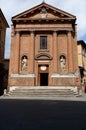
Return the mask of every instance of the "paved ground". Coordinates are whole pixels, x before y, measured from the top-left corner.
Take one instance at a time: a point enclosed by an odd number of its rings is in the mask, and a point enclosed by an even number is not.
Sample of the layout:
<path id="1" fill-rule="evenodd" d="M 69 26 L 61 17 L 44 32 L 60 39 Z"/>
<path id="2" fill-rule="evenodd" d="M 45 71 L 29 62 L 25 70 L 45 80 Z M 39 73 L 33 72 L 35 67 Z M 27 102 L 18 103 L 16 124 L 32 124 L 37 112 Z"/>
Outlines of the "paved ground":
<path id="1" fill-rule="evenodd" d="M 76 99 L 66 100 L 66 99 L 50 100 L 44 99 L 46 100 L 42 100 L 24 99 L 4 99 L 0 99 L 0 130 L 85 130 L 86 124 L 86 95 L 82 96 L 84 97 L 77 97 Z M 82 99 L 84 100 L 81 100 Z"/>

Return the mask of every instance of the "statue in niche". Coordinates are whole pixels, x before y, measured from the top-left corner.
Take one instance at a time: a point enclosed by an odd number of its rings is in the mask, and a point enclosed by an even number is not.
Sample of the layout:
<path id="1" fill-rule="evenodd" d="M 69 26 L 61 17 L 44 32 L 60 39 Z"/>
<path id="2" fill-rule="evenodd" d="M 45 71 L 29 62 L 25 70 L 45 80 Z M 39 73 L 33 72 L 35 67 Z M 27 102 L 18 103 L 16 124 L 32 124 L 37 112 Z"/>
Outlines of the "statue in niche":
<path id="1" fill-rule="evenodd" d="M 21 70 L 23 71 L 27 71 L 27 57 L 25 56 L 23 56 L 21 63 Z"/>
<path id="2" fill-rule="evenodd" d="M 61 55 L 60 58 L 60 63 L 61 71 L 64 72 L 65 71 L 66 63 L 66 59 L 64 55 Z"/>

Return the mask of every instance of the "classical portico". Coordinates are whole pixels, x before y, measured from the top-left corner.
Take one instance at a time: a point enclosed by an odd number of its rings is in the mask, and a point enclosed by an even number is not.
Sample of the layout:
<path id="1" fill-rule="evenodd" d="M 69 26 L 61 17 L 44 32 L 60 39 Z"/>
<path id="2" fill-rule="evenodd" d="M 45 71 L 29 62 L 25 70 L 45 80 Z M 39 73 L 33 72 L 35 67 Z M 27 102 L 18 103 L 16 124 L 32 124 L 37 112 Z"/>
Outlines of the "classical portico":
<path id="1" fill-rule="evenodd" d="M 76 17 L 66 12 L 65 12 L 43 2 L 43 3 L 24 12 L 13 17 L 12 18 L 12 22 L 13 22 L 12 26 L 11 45 L 10 64 L 9 79 L 9 86 L 60 86 L 75 86 L 75 79 L 80 77 L 79 76 L 78 69 L 77 54 L 77 50 L 76 31 L 76 24 L 75 26 Z M 25 69 L 21 68 L 24 67 Z"/>

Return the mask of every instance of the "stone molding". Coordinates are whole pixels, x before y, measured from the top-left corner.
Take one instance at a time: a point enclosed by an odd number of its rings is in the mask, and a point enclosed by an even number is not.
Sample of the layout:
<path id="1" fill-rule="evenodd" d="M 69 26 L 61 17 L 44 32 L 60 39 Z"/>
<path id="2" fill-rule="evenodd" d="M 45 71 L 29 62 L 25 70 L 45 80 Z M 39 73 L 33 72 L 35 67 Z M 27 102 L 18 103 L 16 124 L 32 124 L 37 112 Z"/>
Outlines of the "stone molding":
<path id="1" fill-rule="evenodd" d="M 11 74 L 11 77 L 14 78 L 28 78 L 26 77 L 30 78 L 28 77 L 32 78 L 35 77 L 35 74 L 24 74 L 26 75 L 18 74 Z"/>
<path id="2" fill-rule="evenodd" d="M 74 74 L 67 74 L 63 75 L 56 73 L 54 73 L 50 75 L 52 76 L 50 77 L 55 78 L 66 78 L 64 77 L 69 78 L 74 78 L 78 77 Z"/>

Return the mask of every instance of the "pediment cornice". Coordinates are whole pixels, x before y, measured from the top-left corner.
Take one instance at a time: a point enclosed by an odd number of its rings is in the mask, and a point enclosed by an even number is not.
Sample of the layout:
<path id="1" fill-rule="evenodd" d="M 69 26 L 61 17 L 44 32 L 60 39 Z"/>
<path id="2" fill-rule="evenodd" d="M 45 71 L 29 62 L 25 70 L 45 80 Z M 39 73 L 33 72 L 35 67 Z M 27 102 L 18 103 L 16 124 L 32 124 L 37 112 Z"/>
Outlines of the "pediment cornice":
<path id="1" fill-rule="evenodd" d="M 28 10 L 17 15 L 13 17 L 12 18 L 13 23 L 15 20 L 15 22 L 18 21 L 16 22 L 23 21 L 33 21 L 31 22 L 39 20 L 40 21 L 46 20 L 47 21 L 53 20 L 56 21 L 54 20 L 60 21 L 58 20 L 62 21 L 66 20 L 71 21 L 75 21 L 76 19 L 77 18 L 73 15 L 61 10 L 57 8 L 47 4 L 43 2 L 42 4 L 41 2 L 41 4 L 34 7 Z M 41 13 L 43 8 L 45 8 L 46 12 L 44 13 L 46 13 L 46 17 L 44 18 L 42 18 Z"/>
<path id="2" fill-rule="evenodd" d="M 39 53 L 41 54 L 37 54 L 35 57 L 35 60 L 52 60 L 52 56 L 46 53 Z"/>

